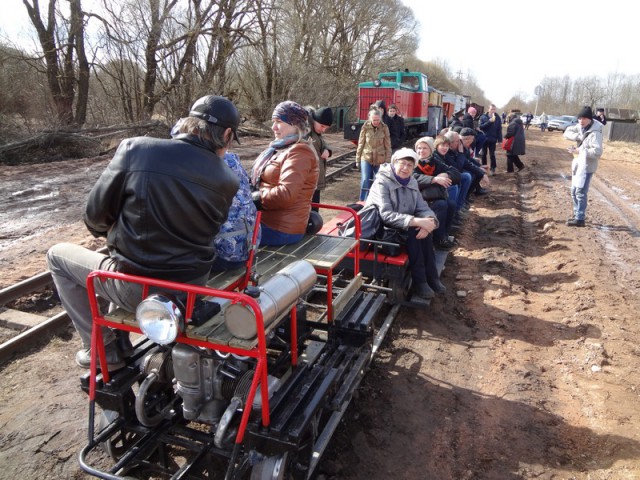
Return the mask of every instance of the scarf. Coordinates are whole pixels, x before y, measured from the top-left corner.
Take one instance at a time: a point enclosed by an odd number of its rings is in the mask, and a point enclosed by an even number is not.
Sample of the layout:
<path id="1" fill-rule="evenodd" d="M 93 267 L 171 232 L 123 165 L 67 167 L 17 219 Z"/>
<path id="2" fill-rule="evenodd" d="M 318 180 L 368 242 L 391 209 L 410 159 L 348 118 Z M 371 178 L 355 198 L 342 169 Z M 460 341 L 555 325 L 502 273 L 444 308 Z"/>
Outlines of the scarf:
<path id="1" fill-rule="evenodd" d="M 267 164 L 277 151 L 291 145 L 299 140 L 299 134 L 292 134 L 281 139 L 272 141 L 267 149 L 264 150 L 256 159 L 252 168 L 251 179 L 251 184 L 255 189 L 259 188 L 260 178 Z"/>
<path id="2" fill-rule="evenodd" d="M 428 176 L 434 176 L 435 170 L 435 166 L 430 163 L 429 159 L 424 159 L 426 160 L 420 160 L 417 165 L 417 169 L 422 173 Z"/>
<path id="3" fill-rule="evenodd" d="M 391 166 L 391 169 L 394 176 L 397 181 L 403 186 L 407 186 L 410 181 L 412 177 L 412 176 L 407 177 L 406 179 L 404 178 L 399 177 L 396 173 L 394 168 L 392 164 Z"/>

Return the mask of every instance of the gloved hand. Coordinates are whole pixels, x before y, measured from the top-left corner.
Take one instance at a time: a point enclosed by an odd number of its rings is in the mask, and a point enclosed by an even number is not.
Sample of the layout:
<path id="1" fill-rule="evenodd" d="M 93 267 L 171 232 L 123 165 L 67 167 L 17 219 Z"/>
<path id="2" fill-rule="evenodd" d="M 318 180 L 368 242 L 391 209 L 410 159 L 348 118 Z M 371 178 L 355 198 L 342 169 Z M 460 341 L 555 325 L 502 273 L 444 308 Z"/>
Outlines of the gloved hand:
<path id="1" fill-rule="evenodd" d="M 263 206 L 262 204 L 260 191 L 255 191 L 251 193 L 252 200 L 257 210 L 263 210 Z"/>

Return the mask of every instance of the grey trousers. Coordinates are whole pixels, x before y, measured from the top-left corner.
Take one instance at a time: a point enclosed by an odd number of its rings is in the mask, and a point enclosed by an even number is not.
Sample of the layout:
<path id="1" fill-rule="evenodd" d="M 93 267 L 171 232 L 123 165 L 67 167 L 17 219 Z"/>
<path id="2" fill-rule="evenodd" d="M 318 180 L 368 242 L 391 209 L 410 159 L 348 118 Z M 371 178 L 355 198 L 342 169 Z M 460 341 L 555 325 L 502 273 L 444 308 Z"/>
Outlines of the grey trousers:
<path id="1" fill-rule="evenodd" d="M 74 244 L 62 243 L 52 246 L 47 254 L 47 262 L 60 298 L 63 305 L 81 338 L 84 348 L 90 348 L 92 327 L 92 318 L 86 284 L 88 274 L 95 270 L 115 271 L 116 265 L 114 260 L 107 255 L 95 252 Z M 142 285 L 112 279 L 105 281 L 94 280 L 95 291 L 97 295 L 128 311 L 134 312 L 142 297 Z M 111 343 L 115 338 L 113 332 L 107 328 L 103 328 L 103 339 L 105 345 Z"/>

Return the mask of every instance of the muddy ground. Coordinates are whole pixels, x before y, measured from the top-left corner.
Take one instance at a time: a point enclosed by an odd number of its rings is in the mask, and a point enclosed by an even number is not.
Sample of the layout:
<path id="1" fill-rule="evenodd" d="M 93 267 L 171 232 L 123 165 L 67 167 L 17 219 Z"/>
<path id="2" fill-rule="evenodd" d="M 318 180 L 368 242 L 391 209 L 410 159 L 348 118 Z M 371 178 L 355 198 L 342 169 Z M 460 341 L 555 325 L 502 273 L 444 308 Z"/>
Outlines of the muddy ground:
<path id="1" fill-rule="evenodd" d="M 560 132 L 527 131 L 526 169 L 518 174 L 506 174 L 504 153 L 500 152 L 498 174 L 492 177 L 491 194 L 476 199 L 471 213 L 458 237 L 459 245 L 448 258 L 443 277 L 448 293 L 434 301 L 429 311 L 403 309 L 334 438 L 321 468 L 324 478 L 349 479 L 635 479 L 640 478 L 640 328 L 638 324 L 640 273 L 638 262 L 640 213 L 640 147 L 622 143 L 608 144 L 591 187 L 586 229 L 569 228 L 563 224 L 570 213 L 569 176 L 571 160 Z M 77 454 L 86 441 L 87 398 L 78 387 L 79 370 L 72 359 L 81 342 L 71 327 L 0 367 L 0 479 L 85 478 L 77 464 Z M 25 167 L 0 166 L 0 288 L 44 270 L 44 254 L 50 245 L 63 240 L 99 247 L 79 221 L 89 189 L 108 161 L 108 156 Z M 346 203 L 356 200 L 357 176 L 355 172 L 329 187 L 322 200 Z M 257 140 L 237 150 L 247 162 L 267 141 Z M 331 138 L 334 144 L 349 148 L 337 135 Z"/>

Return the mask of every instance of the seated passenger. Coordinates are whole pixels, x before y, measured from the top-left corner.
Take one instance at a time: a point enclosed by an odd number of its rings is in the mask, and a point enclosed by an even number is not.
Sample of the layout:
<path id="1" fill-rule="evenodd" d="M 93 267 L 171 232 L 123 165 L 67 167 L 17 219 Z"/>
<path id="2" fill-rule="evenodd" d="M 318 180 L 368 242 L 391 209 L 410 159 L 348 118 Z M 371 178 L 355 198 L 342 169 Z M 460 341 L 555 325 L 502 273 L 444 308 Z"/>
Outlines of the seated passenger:
<path id="1" fill-rule="evenodd" d="M 413 174 L 417 181 L 422 196 L 427 202 L 438 218 L 439 225 L 433 234 L 434 248 L 446 250 L 454 247 L 454 242 L 448 238 L 457 208 L 457 194 L 460 181 L 460 172 L 433 156 L 434 146 L 434 139 L 430 137 L 423 137 L 416 142 L 415 147 L 419 159 Z M 452 193 L 448 194 L 450 187 Z"/>
<path id="2" fill-rule="evenodd" d="M 419 192 L 418 184 L 412 174 L 419 156 L 410 148 L 402 148 L 393 155 L 391 164 L 383 164 L 377 174 L 366 202 L 365 206 L 377 205 L 382 222 L 385 226 L 408 232 L 406 244 L 413 284 L 414 293 L 421 298 L 433 298 L 436 293 L 444 293 L 446 289 L 439 279 L 435 261 L 432 233 L 438 226 L 437 218 Z"/>
<path id="3" fill-rule="evenodd" d="M 254 163 L 251 175 L 251 183 L 255 190 L 252 195 L 258 207 L 263 210 L 261 223 L 262 231 L 261 245 L 283 245 L 295 243 L 301 240 L 307 228 L 311 207 L 311 200 L 316 188 L 319 173 L 318 158 L 312 145 L 304 138 L 309 134 L 308 112 L 294 101 L 286 101 L 277 105 L 272 115 L 275 140 L 259 156 Z"/>
<path id="4" fill-rule="evenodd" d="M 223 158 L 228 167 L 237 175 L 240 181 L 239 189 L 233 199 L 226 222 L 220 228 L 219 232 L 214 241 L 216 256 L 211 272 L 219 272 L 239 268 L 244 266 L 249 257 L 253 234 L 256 224 L 257 208 L 252 200 L 250 178 L 242 166 L 238 157 L 235 153 L 227 152 Z M 258 231 L 257 244 L 260 244 L 262 232 Z M 260 230 L 260 224 L 256 227 Z"/>
<path id="5" fill-rule="evenodd" d="M 456 155 L 448 155 L 450 148 L 450 144 L 448 138 L 445 136 L 438 136 L 435 140 L 434 145 L 435 149 L 433 153 L 434 157 L 457 170 L 460 174 L 460 182 L 457 194 L 456 206 L 457 212 L 461 212 L 464 208 L 468 208 L 470 205 L 467 198 L 468 193 L 472 180 L 472 175 L 468 172 L 464 170 L 464 165 Z M 449 192 L 451 193 L 451 186 Z"/>

